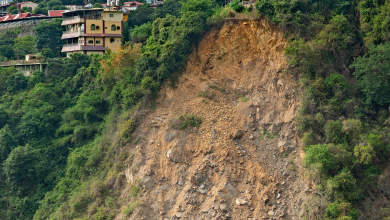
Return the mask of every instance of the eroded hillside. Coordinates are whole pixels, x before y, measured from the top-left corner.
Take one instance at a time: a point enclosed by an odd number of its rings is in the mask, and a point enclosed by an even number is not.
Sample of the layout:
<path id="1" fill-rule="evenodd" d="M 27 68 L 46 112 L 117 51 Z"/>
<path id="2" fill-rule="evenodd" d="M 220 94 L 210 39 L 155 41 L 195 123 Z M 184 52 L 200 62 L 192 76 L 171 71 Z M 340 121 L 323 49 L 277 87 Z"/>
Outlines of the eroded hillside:
<path id="1" fill-rule="evenodd" d="M 177 88 L 166 86 L 161 90 L 155 111 L 142 110 L 140 123 L 133 134 L 133 143 L 126 147 L 131 155 L 127 160 L 127 168 L 125 173 L 127 184 L 121 184 L 121 196 L 126 204 L 140 204 L 128 218 L 121 210 L 130 208 L 123 205 L 115 219 L 300 219 L 302 214 L 301 209 L 306 193 L 310 190 L 301 177 L 301 154 L 295 119 L 297 115 L 300 102 L 298 86 L 288 69 L 284 56 L 284 51 L 287 41 L 275 27 L 262 21 L 226 20 L 223 24 L 209 31 L 189 58 L 185 69 L 177 83 Z M 138 180 L 143 189 L 138 198 L 131 197 L 131 190 Z M 202 123 L 196 128 L 197 117 L 201 117 Z"/>

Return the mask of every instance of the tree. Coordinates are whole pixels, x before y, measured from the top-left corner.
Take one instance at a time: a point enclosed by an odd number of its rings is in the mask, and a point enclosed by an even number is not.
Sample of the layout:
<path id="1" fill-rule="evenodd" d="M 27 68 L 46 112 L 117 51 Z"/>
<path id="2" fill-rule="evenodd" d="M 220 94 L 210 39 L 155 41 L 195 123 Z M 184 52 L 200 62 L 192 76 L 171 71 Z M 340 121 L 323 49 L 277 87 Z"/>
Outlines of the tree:
<path id="1" fill-rule="evenodd" d="M 145 4 L 140 6 L 134 11 L 130 12 L 128 19 L 128 26 L 131 30 L 135 25 L 139 26 L 145 23 L 154 21 L 153 20 L 154 7 L 153 9 L 149 4 Z"/>
<path id="2" fill-rule="evenodd" d="M 61 39 L 63 28 L 61 25 L 61 19 L 57 19 L 53 22 L 41 22 L 35 27 L 34 32 L 36 36 L 35 39 L 36 47 L 38 51 L 40 51 L 44 48 L 50 48 L 56 57 L 60 55 L 60 51 L 62 47 L 61 40 Z"/>
<path id="3" fill-rule="evenodd" d="M 357 85 L 361 88 L 366 104 L 372 105 L 378 107 L 384 107 L 390 105 L 390 42 L 386 42 L 377 46 L 370 46 L 368 52 L 363 57 L 359 57 L 355 59 L 354 63 L 349 68 L 355 68 L 355 72 L 353 74 L 357 79 Z"/>
<path id="4" fill-rule="evenodd" d="M 178 0 L 168 0 L 163 2 L 165 3 L 163 4 L 159 4 L 156 9 L 153 16 L 154 16 L 154 19 L 158 18 L 162 18 L 166 17 L 167 14 L 170 14 L 174 16 L 178 16 L 182 6 Z"/>
<path id="5" fill-rule="evenodd" d="M 17 6 L 13 5 L 9 7 L 6 9 L 6 11 L 7 13 L 16 14 L 18 13 L 18 9 Z"/>
<path id="6" fill-rule="evenodd" d="M 10 45 L 1 45 L 0 48 L 0 54 L 8 59 L 12 59 L 14 56 L 14 51 L 12 46 Z"/>
<path id="7" fill-rule="evenodd" d="M 94 3 L 92 7 L 93 8 L 103 8 L 103 5 L 99 3 Z"/>
<path id="8" fill-rule="evenodd" d="M 40 8 L 42 7 L 38 7 L 33 10 L 33 14 L 43 14 L 47 15 L 48 10 L 47 7 L 44 7 Z"/>
<path id="9" fill-rule="evenodd" d="M 28 12 L 32 13 L 32 10 L 27 7 L 24 7 L 20 10 L 24 13 L 27 13 Z"/>
<path id="10" fill-rule="evenodd" d="M 51 0 L 47 2 L 47 7 L 52 10 L 54 10 L 53 7 L 56 6 L 61 6 L 64 4 L 59 0 Z"/>
<path id="11" fill-rule="evenodd" d="M 14 135 L 13 135 L 9 125 L 8 124 L 1 128 L 0 131 L 0 164 L 6 159 L 12 150 L 16 143 L 15 142 Z"/>
<path id="12" fill-rule="evenodd" d="M 54 56 L 54 55 L 51 49 L 49 48 L 43 48 L 41 52 L 42 57 L 46 58 L 45 59 L 49 58 L 53 58 Z"/>
<path id="13" fill-rule="evenodd" d="M 136 26 L 132 31 L 130 35 L 131 35 L 131 39 L 133 43 L 142 43 L 146 41 L 151 35 L 152 31 L 152 23 L 148 22 L 140 26 Z"/>
<path id="14" fill-rule="evenodd" d="M 32 37 L 31 36 L 27 36 L 23 38 L 16 38 L 14 41 L 15 43 L 13 48 L 18 59 L 21 58 L 26 55 L 29 54 L 33 53 L 34 47 L 34 41 Z"/>

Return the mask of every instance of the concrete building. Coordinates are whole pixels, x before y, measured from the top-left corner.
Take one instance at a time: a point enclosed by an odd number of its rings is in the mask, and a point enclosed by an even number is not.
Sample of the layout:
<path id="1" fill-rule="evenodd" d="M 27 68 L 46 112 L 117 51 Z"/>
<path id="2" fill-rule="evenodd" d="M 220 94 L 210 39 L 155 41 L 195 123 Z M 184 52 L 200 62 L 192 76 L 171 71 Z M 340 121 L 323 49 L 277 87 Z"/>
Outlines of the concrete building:
<path id="1" fill-rule="evenodd" d="M 34 2 L 30 1 L 26 1 L 26 2 L 17 3 L 17 7 L 19 10 L 25 7 L 26 7 L 31 10 L 33 10 L 38 7 L 38 4 Z"/>
<path id="2" fill-rule="evenodd" d="M 123 12 L 111 9 L 92 8 L 94 9 L 86 9 L 74 11 L 64 12 L 62 25 L 66 27 L 66 30 L 61 38 L 66 40 L 67 44 L 63 45 L 62 52 L 66 52 L 68 56 L 73 53 L 80 53 L 89 54 L 94 53 L 103 54 L 108 49 L 116 53 L 121 44 L 121 36 L 123 28 Z"/>
<path id="3" fill-rule="evenodd" d="M 83 9 L 85 7 L 82 5 L 65 5 L 65 6 L 67 9 L 72 11 L 79 10 Z"/>

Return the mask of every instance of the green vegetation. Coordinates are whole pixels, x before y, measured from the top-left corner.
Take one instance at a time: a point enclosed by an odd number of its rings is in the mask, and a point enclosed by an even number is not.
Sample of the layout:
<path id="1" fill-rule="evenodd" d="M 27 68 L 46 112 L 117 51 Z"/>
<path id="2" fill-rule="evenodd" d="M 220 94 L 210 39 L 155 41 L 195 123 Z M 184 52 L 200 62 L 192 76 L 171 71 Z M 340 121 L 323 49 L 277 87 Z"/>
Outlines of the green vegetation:
<path id="1" fill-rule="evenodd" d="M 48 22 L 44 21 L 39 23 L 34 29 L 35 37 L 27 36 L 23 38 L 18 38 L 19 31 L 20 32 L 18 28 L 14 29 L 7 30 L 4 34 L 0 34 L 0 61 L 3 61 L 19 59 L 25 59 L 24 55 L 36 53 L 41 53 L 42 57 L 49 58 L 58 57 L 64 54 L 60 53 L 62 46 L 62 42 L 61 38 L 64 27 L 61 26 L 62 19 L 56 19 L 52 22 Z"/>
<path id="2" fill-rule="evenodd" d="M 389 152 L 390 145 L 388 120 L 390 99 L 389 100 L 390 66 L 389 57 L 390 45 L 387 41 L 390 35 L 389 22 L 389 1 L 373 1 L 369 0 L 347 1 L 289 1 L 261 0 L 256 2 L 256 8 L 262 17 L 279 26 L 286 34 L 290 41 L 290 45 L 285 51 L 289 63 L 296 71 L 301 83 L 305 89 L 304 98 L 298 119 L 300 129 L 303 133 L 302 141 L 306 152 L 304 163 L 307 175 L 318 185 L 317 189 L 324 194 L 328 202 L 327 207 L 319 206 L 327 219 L 356 219 L 358 215 L 357 210 L 353 208 L 366 194 L 368 188 L 374 187 L 372 179 L 377 177 L 380 163 L 384 162 Z M 309 216 L 311 211 L 305 213 Z"/>
<path id="3" fill-rule="evenodd" d="M 125 25 L 123 40 L 124 47 L 117 53 L 106 52 L 103 56 L 74 54 L 70 57 L 50 61 L 47 75 L 37 70 L 29 79 L 12 68 L 0 68 L 0 105 L 0 215 L 5 219 L 112 219 L 116 210 L 125 203 L 118 198 L 118 192 L 114 185 L 132 158 L 121 150 L 129 142 L 137 143 L 139 139 L 132 134 L 138 123 L 136 114 L 142 100 L 153 102 L 163 81 L 170 80 L 173 84 L 185 63 L 188 55 L 208 28 L 207 24 L 214 24 L 227 17 L 249 16 L 252 20 L 259 16 L 280 27 L 290 42 L 285 51 L 290 66 L 305 90 L 298 120 L 298 128 L 303 135 L 302 140 L 306 154 L 304 159 L 305 173 L 317 186 L 318 194 L 326 199 L 327 205 L 315 204 L 327 219 L 356 219 L 360 212 L 356 209 L 358 202 L 370 194 L 366 191 L 373 187 L 390 152 L 390 137 L 389 98 L 390 86 L 389 1 L 358 0 L 326 1 L 258 0 L 255 13 L 251 8 L 245 9 L 236 0 L 223 8 L 217 7 L 214 1 L 206 0 L 188 0 L 184 2 L 169 0 L 155 9 L 146 4 L 131 13 Z M 12 30 L 0 35 L 0 61 L 15 59 L 31 52 L 40 52 L 44 58 L 60 57 L 62 27 L 60 19 L 52 23 L 42 22 L 35 29 L 36 38 L 17 38 L 18 30 Z M 140 203 L 137 199 L 143 191 L 138 182 L 131 190 L 131 201 L 122 212 L 129 217 Z M 79 2 L 73 0 L 61 1 L 41 1 L 35 12 L 43 12 Z M 183 121 L 180 128 L 201 126 L 201 118 L 191 115 L 182 115 Z M 265 131 L 260 131 L 260 139 L 276 137 Z M 214 89 L 225 93 L 225 88 L 209 86 Z M 308 217 L 314 209 L 306 208 Z M 291 169 L 296 170 L 295 165 L 291 160 Z M 223 54 L 219 54 L 217 59 L 223 59 Z"/>
<path id="4" fill-rule="evenodd" d="M 13 68 L 0 68 L 0 77 L 3 82 L 0 86 L 0 195 L 0 215 L 5 219 L 111 219 L 125 201 L 119 199 L 115 182 L 124 177 L 122 173 L 133 158 L 121 149 L 129 142 L 137 143 L 139 137 L 133 137 L 132 133 L 138 124 L 136 113 L 141 106 L 140 101 L 153 102 L 162 82 L 168 79 L 174 80 L 181 71 L 187 57 L 204 32 L 208 29 L 206 23 L 214 3 L 208 0 L 189 0 L 180 4 L 180 12 L 168 14 L 154 18 L 153 22 L 148 23 L 148 32 L 142 48 L 135 44 L 120 49 L 118 53 L 107 52 L 103 55 L 89 55 L 75 54 L 68 58 L 49 60 L 48 73 L 34 72 L 32 77 L 25 77 Z M 45 58 L 60 57 L 61 20 L 52 23 L 42 22 L 35 29 L 36 38 L 17 39 L 17 30 L 8 32 L 1 36 L 1 52 L 2 59 L 13 59 L 31 51 L 31 46 Z M 131 201 L 123 213 L 129 216 L 140 203 L 137 199 L 143 191 L 138 182 L 131 190 Z M 191 115 L 185 115 L 186 126 L 199 127 L 202 119 Z M 17 52 L 14 48 L 22 49 Z M 48 7 L 55 7 L 54 3 Z"/>

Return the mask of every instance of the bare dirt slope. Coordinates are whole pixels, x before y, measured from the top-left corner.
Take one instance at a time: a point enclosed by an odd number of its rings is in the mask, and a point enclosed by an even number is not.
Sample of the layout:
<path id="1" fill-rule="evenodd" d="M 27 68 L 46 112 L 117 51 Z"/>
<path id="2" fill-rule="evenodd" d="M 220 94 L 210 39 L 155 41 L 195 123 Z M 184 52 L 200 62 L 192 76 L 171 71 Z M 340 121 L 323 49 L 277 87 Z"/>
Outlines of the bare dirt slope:
<path id="1" fill-rule="evenodd" d="M 166 87 L 161 90 L 156 111 L 144 112 L 144 118 L 133 135 L 134 142 L 128 146 L 129 152 L 134 155 L 128 161 L 128 167 L 125 173 L 128 184 L 123 187 L 122 199 L 134 203 L 135 198 L 129 198 L 131 187 L 139 180 L 144 190 L 139 199 L 141 203 L 128 218 L 121 212 L 115 219 L 302 219 L 302 203 L 309 190 L 301 177 L 300 159 L 302 155 L 299 151 L 295 120 L 299 106 L 299 89 L 296 82 L 288 71 L 284 56 L 284 49 L 287 42 L 280 31 L 263 21 L 229 20 L 207 33 L 196 49 L 190 56 L 184 72 L 180 77 L 176 88 Z M 199 128 L 188 126 L 183 129 L 176 129 L 185 123 L 180 115 L 202 117 L 202 122 Z"/>

